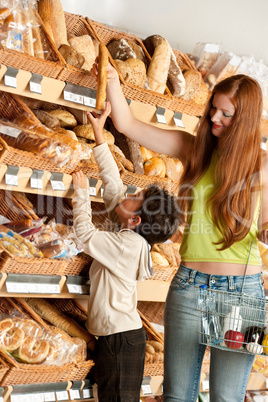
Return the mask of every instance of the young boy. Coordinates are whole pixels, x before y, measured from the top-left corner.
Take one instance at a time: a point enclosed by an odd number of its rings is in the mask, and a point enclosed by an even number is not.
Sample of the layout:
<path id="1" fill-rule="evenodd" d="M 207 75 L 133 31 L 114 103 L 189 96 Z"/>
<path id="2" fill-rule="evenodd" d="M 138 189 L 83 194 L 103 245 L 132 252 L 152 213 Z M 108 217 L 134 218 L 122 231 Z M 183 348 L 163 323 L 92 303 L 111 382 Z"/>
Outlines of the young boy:
<path id="1" fill-rule="evenodd" d="M 103 128 L 107 117 L 112 110 L 109 101 L 100 115 L 87 113 L 94 130 L 96 145 L 93 150 L 104 189 L 103 199 L 110 218 L 119 225 L 117 231 L 110 232 L 97 230 L 92 223 L 92 214 L 88 183 L 88 179 L 81 171 L 73 174 L 74 196 L 73 200 L 74 228 L 76 235 L 83 244 L 84 252 L 92 256 L 94 260 L 90 268 L 90 296 L 88 302 L 88 313 L 87 328 L 89 332 L 98 337 L 96 345 L 95 364 L 95 379 L 98 386 L 98 396 L 100 402 L 118 401 L 125 402 L 138 402 L 140 398 L 140 392 L 143 376 L 146 339 L 146 334 L 137 310 L 137 296 L 136 285 L 137 281 L 149 278 L 152 274 L 150 263 L 150 245 L 167 240 L 178 229 L 178 210 L 176 198 L 156 186 L 151 186 L 134 195 L 125 198 L 123 186 L 116 163 L 103 137 Z"/>

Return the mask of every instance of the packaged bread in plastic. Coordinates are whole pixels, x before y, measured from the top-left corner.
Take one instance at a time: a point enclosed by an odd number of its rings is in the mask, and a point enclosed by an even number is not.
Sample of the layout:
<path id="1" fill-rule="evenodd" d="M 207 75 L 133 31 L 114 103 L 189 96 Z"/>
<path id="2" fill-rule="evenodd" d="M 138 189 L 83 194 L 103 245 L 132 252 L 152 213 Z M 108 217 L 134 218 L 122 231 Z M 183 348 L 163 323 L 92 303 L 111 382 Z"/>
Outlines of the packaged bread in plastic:
<path id="1" fill-rule="evenodd" d="M 222 80 L 235 74 L 241 62 L 241 57 L 230 52 L 223 52 L 219 57 L 212 67 L 209 71 L 206 77 L 206 83 L 207 81 L 212 88 L 213 88 L 216 83 Z"/>
<path id="2" fill-rule="evenodd" d="M 4 225 L 0 225 L 0 246 L 16 256 L 33 258 L 36 257 L 43 257 L 42 252 L 35 247 L 31 242 L 19 234 L 13 231 Z"/>
<path id="3" fill-rule="evenodd" d="M 55 365 L 59 366 L 82 360 L 82 356 L 86 358 L 86 342 L 81 339 L 73 339 L 62 331 L 53 330 L 48 327 L 44 327 L 41 323 L 34 320 L 29 315 L 25 314 L 20 309 L 19 305 L 17 310 L 12 304 L 9 304 L 8 300 L 4 301 L 1 297 L 0 302 L 1 307 L 0 314 L 0 346 L 1 352 L 20 363 L 32 364 Z"/>
<path id="4" fill-rule="evenodd" d="M 205 78 L 207 75 L 209 71 L 217 60 L 221 53 L 221 50 L 220 45 L 211 43 L 207 43 L 199 42 L 195 45 L 194 51 L 193 49 L 192 59 L 194 60 L 196 68 L 201 72 L 203 78 Z"/>

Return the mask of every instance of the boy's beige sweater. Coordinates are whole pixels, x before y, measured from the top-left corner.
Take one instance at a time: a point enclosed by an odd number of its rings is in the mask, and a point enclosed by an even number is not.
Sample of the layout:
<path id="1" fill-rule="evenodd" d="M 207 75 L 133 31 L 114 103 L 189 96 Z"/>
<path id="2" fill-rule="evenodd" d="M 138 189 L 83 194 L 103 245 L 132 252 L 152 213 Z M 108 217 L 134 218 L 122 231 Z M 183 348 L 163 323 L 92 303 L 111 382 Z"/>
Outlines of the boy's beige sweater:
<path id="1" fill-rule="evenodd" d="M 90 294 L 88 302 L 88 313 L 87 328 L 89 332 L 97 336 L 103 336 L 125 331 L 142 328 L 142 323 L 136 308 L 137 304 L 137 280 L 144 280 L 151 276 L 149 268 L 150 256 L 148 242 L 138 234 L 130 230 L 123 230 L 115 232 L 104 231 L 96 229 L 92 222 L 92 212 L 90 198 L 87 190 L 79 189 L 74 192 L 73 202 L 74 214 L 74 228 L 76 235 L 83 245 L 84 252 L 92 256 L 94 260 L 90 268 Z M 114 210 L 116 206 L 124 196 L 123 184 L 120 178 L 117 166 L 106 143 L 93 148 L 94 156 L 99 168 L 100 176 L 104 187 L 103 200 L 110 217 L 115 223 L 117 216 Z"/>

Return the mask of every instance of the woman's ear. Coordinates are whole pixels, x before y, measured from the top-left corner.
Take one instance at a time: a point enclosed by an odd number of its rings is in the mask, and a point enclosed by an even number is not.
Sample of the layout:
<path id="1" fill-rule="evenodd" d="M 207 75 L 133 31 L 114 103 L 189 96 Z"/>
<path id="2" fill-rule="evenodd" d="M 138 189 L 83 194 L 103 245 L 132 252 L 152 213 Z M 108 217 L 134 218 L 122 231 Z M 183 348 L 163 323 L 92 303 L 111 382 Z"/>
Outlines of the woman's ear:
<path id="1" fill-rule="evenodd" d="M 136 215 L 128 219 L 129 228 L 130 227 L 135 227 L 140 225 L 141 221 L 141 217 L 138 215 Z"/>

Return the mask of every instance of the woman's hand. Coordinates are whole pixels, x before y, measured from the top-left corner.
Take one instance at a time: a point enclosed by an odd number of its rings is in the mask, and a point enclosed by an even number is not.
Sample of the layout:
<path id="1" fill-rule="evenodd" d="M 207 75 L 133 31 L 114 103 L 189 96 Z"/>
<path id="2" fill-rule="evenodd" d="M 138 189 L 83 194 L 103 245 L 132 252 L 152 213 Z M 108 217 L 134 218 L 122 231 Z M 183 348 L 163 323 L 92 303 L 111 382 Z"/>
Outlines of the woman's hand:
<path id="1" fill-rule="evenodd" d="M 74 190 L 81 189 L 85 189 L 89 190 L 89 184 L 88 179 L 82 171 L 79 171 L 72 174 L 73 184 Z"/>
<path id="2" fill-rule="evenodd" d="M 118 79 L 118 74 L 115 68 L 109 63 L 108 62 L 107 71 L 107 81 L 110 81 L 114 79 Z M 97 81 L 98 75 L 98 59 L 97 57 L 91 69 L 91 73 L 96 79 Z"/>

